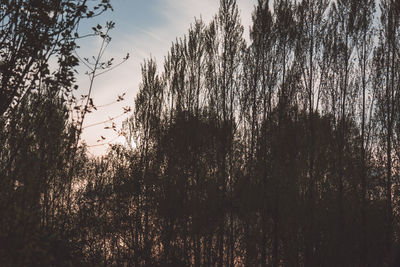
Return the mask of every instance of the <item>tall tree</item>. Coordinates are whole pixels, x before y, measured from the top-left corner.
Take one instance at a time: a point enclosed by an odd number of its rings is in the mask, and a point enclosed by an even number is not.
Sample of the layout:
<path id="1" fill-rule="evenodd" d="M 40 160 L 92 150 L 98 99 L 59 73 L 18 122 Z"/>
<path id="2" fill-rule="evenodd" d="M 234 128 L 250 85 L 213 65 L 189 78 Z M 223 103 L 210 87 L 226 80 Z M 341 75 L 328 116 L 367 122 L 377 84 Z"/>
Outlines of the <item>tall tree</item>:
<path id="1" fill-rule="evenodd" d="M 301 79 L 303 84 L 303 109 L 307 111 L 309 118 L 308 126 L 309 132 L 307 140 L 308 146 L 308 183 L 306 196 L 307 214 L 303 215 L 305 219 L 304 230 L 305 245 L 304 250 L 304 264 L 307 266 L 315 266 L 316 240 L 317 227 L 315 217 L 316 188 L 317 178 L 314 173 L 315 153 L 316 144 L 315 141 L 315 134 L 314 117 L 318 110 L 320 98 L 320 84 L 322 72 L 319 70 L 321 59 L 321 47 L 326 21 L 326 13 L 328 6 L 328 1 L 324 0 L 306 0 L 301 1 L 297 9 L 297 17 L 300 37 L 298 39 L 297 52 L 302 75 Z"/>
<path id="2" fill-rule="evenodd" d="M 163 84 L 157 73 L 157 67 L 155 61 L 149 60 L 142 65 L 142 83 L 140 89 L 135 101 L 135 124 L 137 132 L 137 143 L 140 155 L 141 177 L 141 190 L 143 190 L 143 195 L 137 203 L 143 214 L 139 215 L 142 238 L 143 262 L 146 265 L 151 263 L 151 251 L 153 239 L 151 231 L 152 229 L 152 224 L 150 220 L 151 214 L 151 204 L 153 195 L 152 184 L 154 180 L 151 169 L 151 163 L 154 157 L 153 151 L 155 146 L 159 140 L 160 135 L 161 109 L 163 101 Z M 142 265 L 142 262 L 137 263 Z"/>
<path id="3" fill-rule="evenodd" d="M 385 235 L 387 250 L 392 249 L 394 228 L 393 227 L 393 193 L 392 189 L 393 185 L 393 143 L 395 120 L 398 107 L 399 83 L 399 73 L 398 68 L 399 60 L 398 56 L 399 42 L 399 14 L 400 8 L 397 1 L 383 1 L 380 3 L 381 17 L 379 31 L 379 43 L 375 51 L 376 65 L 375 71 L 376 79 L 377 108 L 376 113 L 379 124 L 382 149 L 381 151 L 384 152 L 385 180 L 386 208 L 386 231 Z"/>
<path id="4" fill-rule="evenodd" d="M 369 175 L 367 162 L 371 151 L 371 134 L 372 120 L 371 111 L 373 110 L 374 98 L 373 92 L 371 89 L 371 79 L 368 79 L 370 72 L 369 64 L 371 59 L 373 44 L 373 21 L 375 10 L 375 2 L 363 0 L 357 6 L 358 12 L 354 22 L 355 26 L 355 37 L 356 43 L 358 64 L 359 70 L 357 75 L 361 81 L 361 119 L 360 126 L 361 130 L 360 151 L 360 172 L 361 194 L 361 232 L 360 245 L 361 249 L 360 253 L 362 266 L 366 266 L 367 263 L 368 253 L 367 219 L 368 199 L 367 193 L 369 181 L 368 176 Z"/>

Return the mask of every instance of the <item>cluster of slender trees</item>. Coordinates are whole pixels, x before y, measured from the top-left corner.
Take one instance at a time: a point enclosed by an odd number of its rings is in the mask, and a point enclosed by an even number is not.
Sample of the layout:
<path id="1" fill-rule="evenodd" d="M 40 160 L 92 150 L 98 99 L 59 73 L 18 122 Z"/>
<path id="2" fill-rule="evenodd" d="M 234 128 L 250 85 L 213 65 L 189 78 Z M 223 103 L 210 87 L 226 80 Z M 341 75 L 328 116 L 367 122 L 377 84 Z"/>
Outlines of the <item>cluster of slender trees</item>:
<path id="1" fill-rule="evenodd" d="M 197 18 L 184 36 L 173 42 L 160 70 L 153 58 L 142 63 L 142 80 L 135 101 L 134 114 L 124 122 L 121 132 L 127 140 L 126 145 L 111 145 L 106 157 L 87 157 L 85 145 L 78 142 L 82 124 L 78 122 L 88 110 L 88 106 L 75 106 L 69 83 L 75 62 L 69 51 L 74 34 L 60 50 L 60 71 L 54 74 L 55 79 L 38 78 L 35 83 L 28 83 L 32 77 L 26 75 L 20 78 L 28 84 L 23 95 L 12 95 L 19 103 L 6 103 L 1 119 L 0 140 L 4 145 L 0 151 L 0 256 L 8 266 L 46 265 L 65 266 L 395 266 L 399 252 L 400 158 L 400 1 L 394 0 L 298 0 L 259 0 L 254 9 L 249 41 L 245 41 L 236 0 L 221 0 L 218 13 L 208 24 Z M 15 79 L 2 75 L 2 94 L 9 94 Z M 82 9 L 91 17 L 95 11 L 110 8 L 104 0 L 98 9 Z M 29 66 L 27 70 L 47 77 L 50 73 Z"/>

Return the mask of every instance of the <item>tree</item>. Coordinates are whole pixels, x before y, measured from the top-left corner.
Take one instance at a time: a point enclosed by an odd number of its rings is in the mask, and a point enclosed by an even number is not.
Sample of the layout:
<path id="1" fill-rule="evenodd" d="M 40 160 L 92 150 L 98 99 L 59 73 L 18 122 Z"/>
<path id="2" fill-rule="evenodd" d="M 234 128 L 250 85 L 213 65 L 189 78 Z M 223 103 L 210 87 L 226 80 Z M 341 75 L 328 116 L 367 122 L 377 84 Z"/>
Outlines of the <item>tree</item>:
<path id="1" fill-rule="evenodd" d="M 373 110 L 374 96 L 371 87 L 371 79 L 368 79 L 368 71 L 372 71 L 367 67 L 371 59 L 373 42 L 372 38 L 373 34 L 373 30 L 372 21 L 375 10 L 375 5 L 374 1 L 361 1 L 358 7 L 360 7 L 357 18 L 355 22 L 356 26 L 355 33 L 359 72 L 358 76 L 360 77 L 361 81 L 361 136 L 360 153 L 361 199 L 362 204 L 361 205 L 361 226 L 362 228 L 360 241 L 361 245 L 361 265 L 366 266 L 368 255 L 367 214 L 368 197 L 367 192 L 369 187 L 368 174 L 368 158 L 371 154 L 371 134 L 372 120 L 371 111 Z"/>
<path id="2" fill-rule="evenodd" d="M 81 20 L 97 16 L 111 7 L 108 0 L 102 1 L 89 8 L 86 0 L 76 0 L 72 1 L 56 0 L 42 2 L 33 0 L 16 0 L 10 1 L 2 0 L 1 5 L 0 51 L 1 67 L 0 115 L 3 115 L 11 106 L 15 106 L 27 92 L 40 89 L 40 82 L 44 81 L 60 85 L 69 93 L 72 87 L 74 80 L 73 68 L 79 63 L 73 52 L 76 47 L 75 39 L 79 38 L 77 28 Z M 57 59 L 57 68 L 48 65 L 51 57 Z M 51 73 L 51 69 L 57 69 Z"/>
<path id="3" fill-rule="evenodd" d="M 301 80 L 303 84 L 302 90 L 303 98 L 303 109 L 307 110 L 309 117 L 307 142 L 309 147 L 308 160 L 309 169 L 308 174 L 309 183 L 307 187 L 306 199 L 308 207 L 307 212 L 304 216 L 306 219 L 304 233 L 305 237 L 304 258 L 304 264 L 307 266 L 314 266 L 314 254 L 316 250 L 316 235 L 315 212 L 316 190 L 317 178 L 314 173 L 315 151 L 316 147 L 315 138 L 316 133 L 314 123 L 314 118 L 319 106 L 321 87 L 320 81 L 323 73 L 320 68 L 321 56 L 321 46 L 326 22 L 325 17 L 325 13 L 328 7 L 328 1 L 324 0 L 301 1 L 297 9 L 297 18 L 299 30 L 299 35 L 297 47 L 297 53 L 299 60 L 300 73 L 302 74 Z"/>
<path id="4" fill-rule="evenodd" d="M 375 50 L 375 86 L 377 101 L 376 115 L 378 119 L 381 150 L 383 163 L 386 169 L 385 180 L 386 208 L 385 206 L 386 228 L 385 236 L 387 249 L 391 250 L 393 242 L 393 230 L 393 193 L 392 189 L 393 185 L 393 152 L 394 128 L 396 124 L 396 115 L 398 112 L 399 82 L 398 61 L 399 37 L 398 31 L 399 25 L 398 15 L 400 10 L 397 2 L 391 1 L 383 1 L 380 3 L 381 15 L 381 21 L 379 31 L 379 43 Z"/>

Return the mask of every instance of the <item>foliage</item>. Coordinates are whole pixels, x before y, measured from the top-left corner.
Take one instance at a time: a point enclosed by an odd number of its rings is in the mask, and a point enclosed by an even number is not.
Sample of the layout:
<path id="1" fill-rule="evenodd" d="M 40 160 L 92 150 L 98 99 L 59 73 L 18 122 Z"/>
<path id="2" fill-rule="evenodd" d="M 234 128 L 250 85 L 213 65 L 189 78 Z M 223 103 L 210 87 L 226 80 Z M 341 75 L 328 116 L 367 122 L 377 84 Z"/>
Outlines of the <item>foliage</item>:
<path id="1" fill-rule="evenodd" d="M 0 118 L 0 142 L 4 144 L 0 152 L 0 256 L 5 266 L 45 265 L 56 266 L 387 266 L 397 266 L 399 259 L 400 118 L 399 31 L 399 5 L 394 1 L 379 0 L 379 6 L 370 0 L 348 1 L 307 0 L 301 1 L 259 1 L 254 9 L 249 45 L 245 42 L 236 0 L 221 0 L 218 14 L 207 24 L 198 18 L 190 27 L 187 34 L 173 43 L 160 72 L 153 58 L 142 63 L 142 80 L 136 97 L 134 114 L 124 122 L 123 132 L 129 145 L 111 145 L 106 156 L 88 158 L 84 145 L 77 146 L 83 122 L 71 120 L 72 75 L 51 74 L 39 68 L 43 58 L 34 58 L 32 66 L 23 56 L 27 48 L 41 55 L 49 47 L 21 46 L 14 64 L 22 68 L 29 65 L 27 74 L 17 68 L 1 75 L 10 77 L 1 92 L 19 103 L 7 102 Z M 23 16 L 10 5 L 2 11 L 5 17 L 2 30 L 13 24 L 34 22 L 51 33 L 66 24 L 70 30 L 61 43 L 54 43 L 50 36 L 46 36 L 60 58 L 59 64 L 71 72 L 75 64 L 72 54 L 75 37 L 72 33 L 80 19 L 95 16 L 92 12 L 109 8 L 108 1 L 103 1 L 92 10 L 79 8 L 85 1 L 58 1 L 65 15 L 51 25 L 36 16 L 33 1 L 16 1 L 30 10 Z M 96 33 L 108 44 L 108 29 L 95 28 Z M 81 117 L 95 105 L 88 95 Z M 0 51 L 12 55 L 7 38 Z M 29 38 L 11 27 L 10 36 Z M 96 67 L 89 72 L 92 82 L 96 75 Z M 9 24 L 7 18 L 22 18 Z M 21 80 L 15 93 L 16 80 Z"/>

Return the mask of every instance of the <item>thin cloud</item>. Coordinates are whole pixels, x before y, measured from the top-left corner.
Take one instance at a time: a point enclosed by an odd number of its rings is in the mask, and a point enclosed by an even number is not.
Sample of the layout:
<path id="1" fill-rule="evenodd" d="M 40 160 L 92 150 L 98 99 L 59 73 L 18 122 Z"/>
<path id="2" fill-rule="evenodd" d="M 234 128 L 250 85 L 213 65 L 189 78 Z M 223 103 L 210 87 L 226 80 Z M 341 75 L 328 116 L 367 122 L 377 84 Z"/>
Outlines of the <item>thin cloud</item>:
<path id="1" fill-rule="evenodd" d="M 166 39 L 161 36 L 150 31 L 146 30 L 142 28 L 136 27 L 134 25 L 134 29 L 135 28 L 139 31 L 147 35 L 164 44 L 165 45 L 169 45 L 168 41 L 166 40 L 168 39 Z"/>

